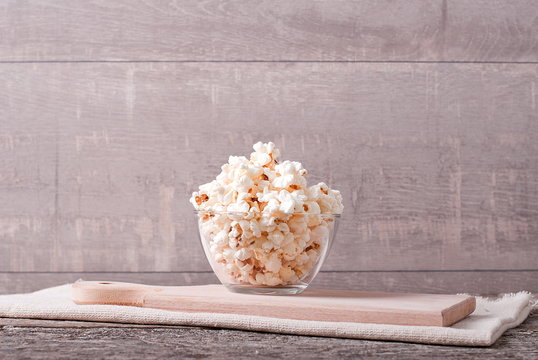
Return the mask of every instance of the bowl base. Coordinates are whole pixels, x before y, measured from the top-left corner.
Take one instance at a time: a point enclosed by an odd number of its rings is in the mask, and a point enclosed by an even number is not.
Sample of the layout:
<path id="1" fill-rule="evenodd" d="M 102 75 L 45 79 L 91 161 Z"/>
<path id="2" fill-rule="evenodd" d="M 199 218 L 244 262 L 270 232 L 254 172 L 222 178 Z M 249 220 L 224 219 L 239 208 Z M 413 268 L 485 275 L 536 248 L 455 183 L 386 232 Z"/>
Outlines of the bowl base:
<path id="1" fill-rule="evenodd" d="M 244 294 L 269 295 L 293 295 L 298 294 L 305 290 L 307 286 L 306 284 L 293 285 L 277 286 L 273 287 L 269 286 L 256 286 L 248 285 L 228 284 L 224 284 L 227 289 L 232 292 Z"/>

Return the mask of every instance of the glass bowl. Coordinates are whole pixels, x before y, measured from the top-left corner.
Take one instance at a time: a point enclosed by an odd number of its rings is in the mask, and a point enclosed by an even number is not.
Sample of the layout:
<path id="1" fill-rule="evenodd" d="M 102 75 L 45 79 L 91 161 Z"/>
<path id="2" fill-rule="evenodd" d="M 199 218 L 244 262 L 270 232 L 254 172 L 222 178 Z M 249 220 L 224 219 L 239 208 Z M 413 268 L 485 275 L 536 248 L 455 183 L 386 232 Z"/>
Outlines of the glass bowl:
<path id="1" fill-rule="evenodd" d="M 276 295 L 297 294 L 303 291 L 318 273 L 331 247 L 337 228 L 340 214 L 312 214 L 304 213 L 278 214 L 222 212 L 200 210 L 195 212 L 197 217 L 200 239 L 207 258 L 213 270 L 223 285 L 233 292 L 255 294 L 271 294 Z"/>

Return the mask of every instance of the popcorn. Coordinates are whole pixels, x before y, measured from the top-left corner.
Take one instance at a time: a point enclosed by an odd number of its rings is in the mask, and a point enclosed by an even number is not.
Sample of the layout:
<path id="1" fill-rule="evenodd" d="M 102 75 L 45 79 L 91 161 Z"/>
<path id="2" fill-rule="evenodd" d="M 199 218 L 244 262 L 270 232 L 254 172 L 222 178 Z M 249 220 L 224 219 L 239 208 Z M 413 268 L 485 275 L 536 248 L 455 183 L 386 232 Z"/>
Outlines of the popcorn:
<path id="1" fill-rule="evenodd" d="M 334 216 L 343 212 L 342 194 L 322 183 L 308 187 L 305 176 L 308 172 L 298 161 L 277 161 L 280 153 L 272 142 L 266 143 L 259 142 L 253 145 L 254 151 L 248 159 L 243 156 L 230 156 L 227 163 L 221 167 L 221 173 L 212 181 L 199 187 L 189 200 L 198 211 L 201 237 L 207 240 L 204 247 L 218 275 L 224 276 L 229 283 L 259 286 L 282 286 L 301 283 L 315 267 L 328 245 L 331 230 L 334 226 Z"/>

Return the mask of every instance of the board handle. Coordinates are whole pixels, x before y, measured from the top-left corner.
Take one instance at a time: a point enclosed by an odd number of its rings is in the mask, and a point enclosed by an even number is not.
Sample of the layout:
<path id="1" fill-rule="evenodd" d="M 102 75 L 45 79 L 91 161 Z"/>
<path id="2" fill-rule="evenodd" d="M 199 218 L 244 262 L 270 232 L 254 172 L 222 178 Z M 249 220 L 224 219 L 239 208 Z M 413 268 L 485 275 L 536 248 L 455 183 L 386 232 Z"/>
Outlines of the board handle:
<path id="1" fill-rule="evenodd" d="M 163 288 L 155 286 L 127 283 L 122 282 L 100 281 L 78 281 L 72 284 L 72 299 L 76 304 L 87 305 L 92 304 L 115 305 L 143 306 L 145 298 L 149 293 L 160 292 Z"/>

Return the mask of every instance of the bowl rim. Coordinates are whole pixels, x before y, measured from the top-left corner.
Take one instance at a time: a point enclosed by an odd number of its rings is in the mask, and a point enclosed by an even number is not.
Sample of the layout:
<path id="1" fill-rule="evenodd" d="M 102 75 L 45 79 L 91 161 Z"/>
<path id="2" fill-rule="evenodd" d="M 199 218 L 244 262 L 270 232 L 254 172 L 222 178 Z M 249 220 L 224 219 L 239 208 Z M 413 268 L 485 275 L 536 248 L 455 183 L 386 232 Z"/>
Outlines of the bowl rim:
<path id="1" fill-rule="evenodd" d="M 256 212 L 255 214 L 259 214 L 263 216 L 274 216 L 297 215 L 317 215 L 327 217 L 341 217 L 342 214 L 336 213 L 319 213 L 319 214 L 303 212 L 294 212 L 286 213 L 282 212 L 269 214 L 271 213 Z M 244 215 L 248 215 L 252 213 L 250 212 L 225 211 L 206 210 L 196 209 L 192 211 L 196 214 L 205 213 L 221 214 Z"/>

